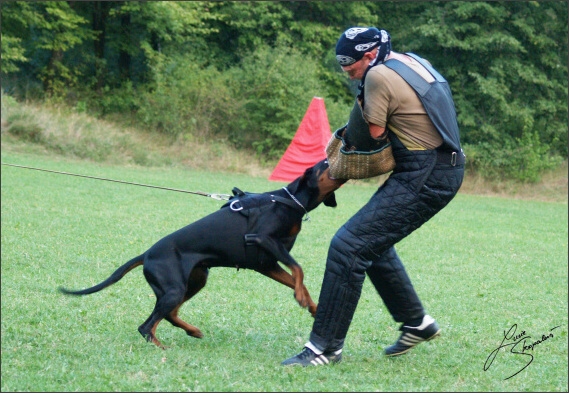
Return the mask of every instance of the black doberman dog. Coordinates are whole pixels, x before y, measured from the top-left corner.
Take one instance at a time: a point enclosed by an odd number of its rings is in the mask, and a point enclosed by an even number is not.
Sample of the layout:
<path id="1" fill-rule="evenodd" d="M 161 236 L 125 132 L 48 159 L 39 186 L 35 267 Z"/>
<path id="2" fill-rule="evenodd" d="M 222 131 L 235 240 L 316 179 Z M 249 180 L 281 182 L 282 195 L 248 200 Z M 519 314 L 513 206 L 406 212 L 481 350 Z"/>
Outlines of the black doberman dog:
<path id="1" fill-rule="evenodd" d="M 117 282 L 127 273 L 142 264 L 144 276 L 156 295 L 156 304 L 150 316 L 138 329 L 144 338 L 160 347 L 165 348 L 155 336 L 156 327 L 164 318 L 175 326 L 185 330 L 188 335 L 199 338 L 204 335 L 198 328 L 185 322 L 178 317 L 178 311 L 184 302 L 190 299 L 206 285 L 209 267 L 232 267 L 252 269 L 293 289 L 297 302 L 314 316 L 317 308 L 303 282 L 304 276 L 302 268 L 289 253 L 301 228 L 303 216 L 323 202 L 327 206 L 336 207 L 335 192 L 345 181 L 329 179 L 327 160 L 322 160 L 305 171 L 303 175 L 281 189 L 264 193 L 246 193 L 234 188 L 234 196 L 219 210 L 164 237 L 142 254 L 132 259 L 120 267 L 106 280 L 88 289 L 74 291 L 60 288 L 66 294 L 85 295 L 97 292 Z M 278 260 L 288 267 L 293 275 L 287 272 L 279 265 Z"/>

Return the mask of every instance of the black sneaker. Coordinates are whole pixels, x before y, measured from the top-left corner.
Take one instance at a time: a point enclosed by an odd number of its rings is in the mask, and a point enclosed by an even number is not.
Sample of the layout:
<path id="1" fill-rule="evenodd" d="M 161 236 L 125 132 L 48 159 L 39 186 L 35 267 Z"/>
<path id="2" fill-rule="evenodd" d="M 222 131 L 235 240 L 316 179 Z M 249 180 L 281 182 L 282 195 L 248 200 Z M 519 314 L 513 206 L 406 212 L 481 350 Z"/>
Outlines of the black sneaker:
<path id="1" fill-rule="evenodd" d="M 435 320 L 430 315 L 425 315 L 420 326 L 413 327 L 402 325 L 399 330 L 403 332 L 395 344 L 386 348 L 385 353 L 386 356 L 395 356 L 403 354 L 422 342 L 431 340 L 439 336 L 441 330 Z"/>
<path id="2" fill-rule="evenodd" d="M 340 363 L 342 356 L 341 352 L 337 353 L 333 352 L 325 352 L 320 355 L 316 355 L 312 350 L 307 347 L 304 347 L 303 351 L 299 354 L 288 359 L 282 362 L 281 365 L 287 366 L 290 365 L 300 365 L 304 367 L 308 366 L 312 366 L 325 365 L 332 363 Z"/>

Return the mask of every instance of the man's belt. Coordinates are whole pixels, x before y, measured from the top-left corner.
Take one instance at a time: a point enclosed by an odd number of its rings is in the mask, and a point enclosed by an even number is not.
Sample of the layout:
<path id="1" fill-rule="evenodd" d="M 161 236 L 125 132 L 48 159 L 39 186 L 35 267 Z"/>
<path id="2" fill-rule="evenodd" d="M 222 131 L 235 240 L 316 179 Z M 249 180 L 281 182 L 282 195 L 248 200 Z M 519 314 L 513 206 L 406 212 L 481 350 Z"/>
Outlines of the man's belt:
<path id="1" fill-rule="evenodd" d="M 441 150 L 437 150 L 437 163 L 440 164 L 455 166 L 460 165 L 465 165 L 465 155 L 461 148 L 460 152 L 453 151 L 455 152 Z"/>

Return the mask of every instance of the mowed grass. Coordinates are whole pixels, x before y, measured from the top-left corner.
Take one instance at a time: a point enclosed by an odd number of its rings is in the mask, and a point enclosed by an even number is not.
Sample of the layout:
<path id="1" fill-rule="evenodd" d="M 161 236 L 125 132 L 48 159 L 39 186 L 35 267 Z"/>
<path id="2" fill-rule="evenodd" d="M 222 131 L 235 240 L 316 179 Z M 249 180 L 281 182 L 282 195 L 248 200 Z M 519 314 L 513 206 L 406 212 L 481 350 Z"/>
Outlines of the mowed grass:
<path id="1" fill-rule="evenodd" d="M 155 299 L 139 268 L 128 274 L 123 280 L 101 292 L 83 297 L 65 297 L 56 287 L 84 288 L 102 281 L 127 260 L 143 252 L 163 236 L 219 208 L 223 202 L 200 196 L 3 166 L 1 173 L 1 311 L 2 391 L 511 391 L 568 391 L 567 203 L 527 201 L 459 194 L 448 207 L 398 245 L 398 251 L 427 310 L 441 324 L 442 336 L 398 358 L 385 358 L 381 351 L 398 337 L 398 328 L 367 278 L 346 342 L 342 364 L 329 367 L 285 368 L 279 362 L 299 352 L 308 337 L 313 322 L 309 313 L 296 304 L 291 290 L 252 271 L 223 268 L 211 269 L 208 285 L 181 309 L 180 317 L 204 331 L 204 339 L 192 338 L 163 320 L 156 334 L 169 348 L 165 351 L 145 342 L 136 329 L 151 313 Z M 120 167 L 3 151 L 2 162 L 195 191 L 230 194 L 234 185 L 248 192 L 264 192 L 284 186 L 263 177 L 162 168 Z M 338 208 L 320 207 L 311 213 L 291 253 L 305 269 L 305 282 L 314 299 L 318 299 L 328 245 L 335 231 L 374 193 L 375 185 L 351 182 L 337 191 Z M 515 326 L 517 335 L 527 336 L 526 345 L 542 340 L 532 350 L 508 347 L 500 349 L 488 367 L 488 359 L 502 343 L 506 332 Z"/>

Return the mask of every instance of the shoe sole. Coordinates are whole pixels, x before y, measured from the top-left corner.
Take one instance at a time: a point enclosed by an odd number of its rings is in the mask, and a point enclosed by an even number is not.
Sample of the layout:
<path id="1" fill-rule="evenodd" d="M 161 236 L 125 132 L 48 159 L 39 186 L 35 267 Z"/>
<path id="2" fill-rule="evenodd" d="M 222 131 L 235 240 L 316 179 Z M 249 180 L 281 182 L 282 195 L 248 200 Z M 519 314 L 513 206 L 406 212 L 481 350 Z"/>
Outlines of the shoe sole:
<path id="1" fill-rule="evenodd" d="M 283 364 L 281 362 L 281 366 L 286 367 L 293 367 L 298 366 L 302 367 L 319 366 L 332 366 L 340 363 L 342 361 L 340 360 L 336 361 L 331 361 L 328 363 L 317 363 L 315 364 L 311 362 L 312 363 L 306 364 L 297 363 Z"/>
<path id="2" fill-rule="evenodd" d="M 437 332 L 430 337 L 412 346 L 411 346 L 403 351 L 391 354 L 385 354 L 386 357 L 393 357 L 405 354 L 406 353 L 421 343 L 424 342 L 430 341 L 440 336 L 441 330 L 440 328 Z"/>

